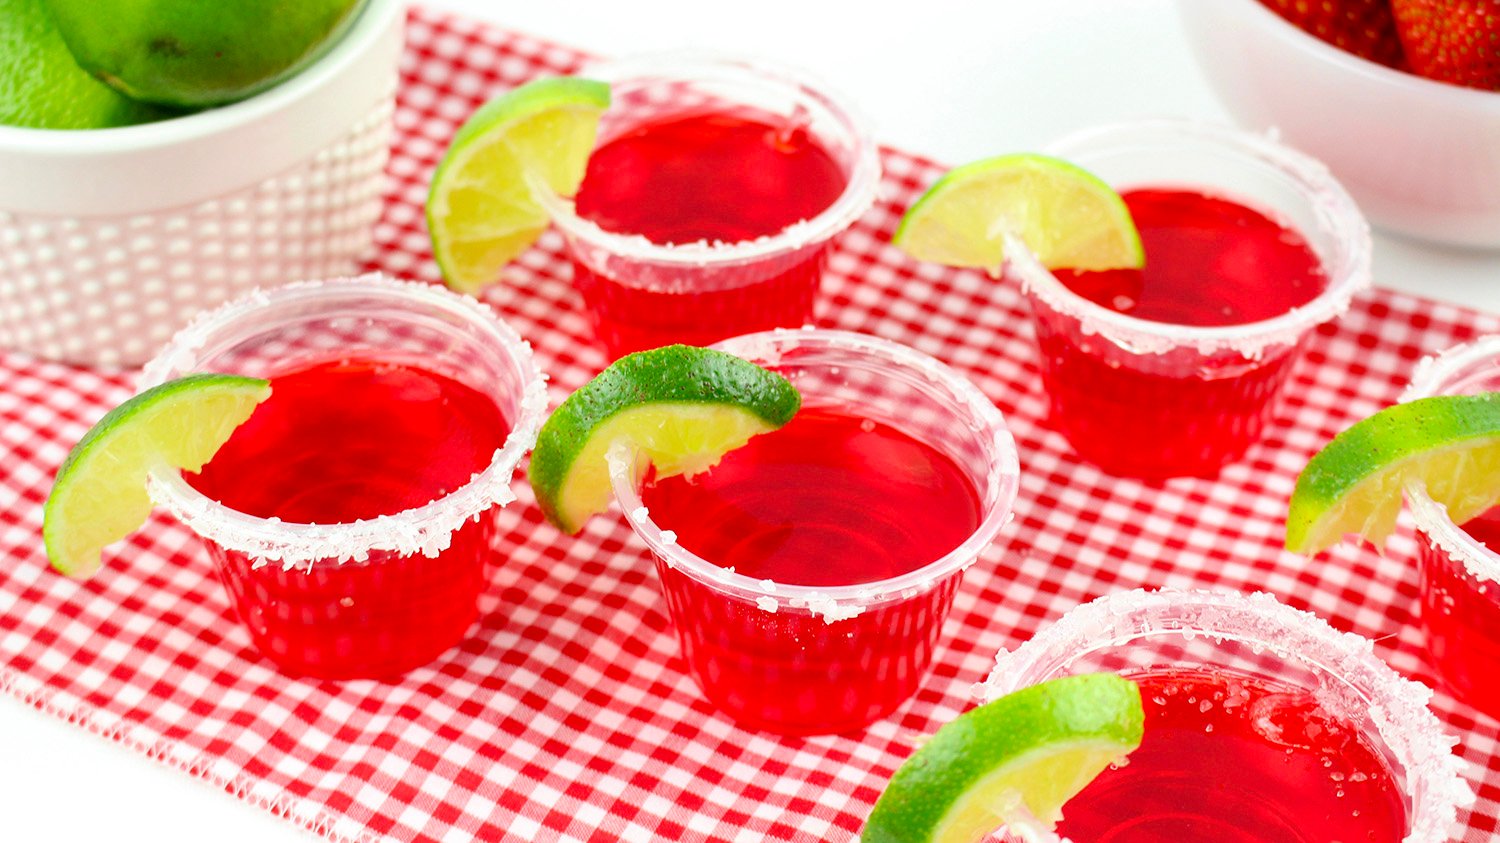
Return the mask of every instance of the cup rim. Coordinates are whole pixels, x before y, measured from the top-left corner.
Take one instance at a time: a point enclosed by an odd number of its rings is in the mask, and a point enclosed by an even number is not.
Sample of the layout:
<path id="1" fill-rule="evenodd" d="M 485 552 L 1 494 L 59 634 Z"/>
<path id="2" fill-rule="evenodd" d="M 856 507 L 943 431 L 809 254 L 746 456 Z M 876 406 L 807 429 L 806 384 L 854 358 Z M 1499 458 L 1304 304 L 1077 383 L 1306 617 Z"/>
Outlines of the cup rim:
<path id="1" fill-rule="evenodd" d="M 393 279 L 375 272 L 361 276 L 297 282 L 267 290 L 258 289 L 199 316 L 179 333 L 141 372 L 136 388 L 143 391 L 188 368 L 197 352 L 213 333 L 271 306 L 334 303 L 351 296 L 380 298 L 409 307 L 415 303 L 446 313 L 486 332 L 524 377 L 518 413 L 507 436 L 487 467 L 473 476 L 468 483 L 427 504 L 391 514 L 336 524 L 294 523 L 248 515 L 209 498 L 188 484 L 176 469 L 161 466 L 151 470 L 147 484 L 153 500 L 205 539 L 263 562 L 275 562 L 286 568 L 365 561 L 372 550 L 434 556 L 446 548 L 454 532 L 493 506 L 503 506 L 516 499 L 510 485 L 520 460 L 534 444 L 547 404 L 545 380 L 526 341 L 484 303 L 430 284 Z"/>
<path id="2" fill-rule="evenodd" d="M 614 497 L 632 528 L 653 553 L 675 569 L 708 586 L 755 603 L 766 612 L 788 609 L 821 615 L 829 623 L 857 616 L 867 607 L 908 598 L 932 588 L 943 579 L 972 565 L 1011 519 L 1020 477 L 1018 451 L 1000 410 L 966 377 L 937 359 L 908 346 L 868 334 L 840 330 L 811 328 L 793 329 L 780 328 L 728 338 L 712 347 L 738 356 L 772 360 L 782 347 L 817 347 L 866 353 L 890 365 L 917 370 L 943 385 L 974 416 L 976 429 L 987 431 L 998 451 L 997 465 L 991 467 L 990 486 L 995 489 L 994 498 L 972 535 L 950 552 L 920 568 L 887 579 L 845 586 L 811 586 L 784 584 L 734 573 L 701 557 L 662 535 L 665 531 L 651 519 L 634 484 L 631 455 L 618 449 L 610 454 L 610 478 Z"/>
<path id="3" fill-rule="evenodd" d="M 1205 353 L 1227 348 L 1254 357 L 1270 346 L 1294 344 L 1303 333 L 1346 312 L 1354 295 L 1370 286 L 1373 245 L 1369 225 L 1352 198 L 1322 162 L 1266 136 L 1207 121 L 1157 118 L 1110 123 L 1074 132 L 1046 146 L 1047 153 L 1070 161 L 1079 149 L 1114 143 L 1124 145 L 1142 135 L 1218 148 L 1244 162 L 1269 167 L 1286 177 L 1313 209 L 1322 228 L 1341 246 L 1334 265 L 1325 266 L 1330 284 L 1313 301 L 1268 319 L 1225 326 L 1193 326 L 1142 319 L 1113 311 L 1072 291 L 1047 270 L 1019 239 L 1006 236 L 1007 263 L 1020 278 L 1024 290 L 1044 300 L 1050 307 L 1084 322 L 1088 329 L 1139 353 L 1158 353 L 1189 345 Z"/>
<path id="4" fill-rule="evenodd" d="M 845 187 L 833 203 L 811 219 L 796 222 L 775 234 L 733 243 L 658 244 L 641 235 L 611 232 L 577 214 L 573 201 L 546 190 L 535 191 L 540 202 L 566 237 L 625 259 L 671 266 L 716 267 L 752 262 L 826 242 L 851 226 L 873 205 L 877 197 L 882 173 L 879 150 L 867 119 L 847 99 L 807 72 L 762 60 L 695 51 L 674 51 L 589 63 L 577 75 L 616 85 L 628 80 L 646 78 L 751 80 L 790 91 L 801 101 L 832 116 L 846 127 L 854 141 L 855 157 Z"/>
<path id="5" fill-rule="evenodd" d="M 1500 554 L 1469 534 L 1453 521 L 1444 505 L 1433 500 L 1420 482 L 1412 481 L 1406 484 L 1404 491 L 1417 527 L 1428 535 L 1438 549 L 1463 565 L 1469 574 L 1479 581 L 1500 581 Z M 1500 361 L 1500 334 L 1490 334 L 1447 349 L 1419 361 L 1411 381 L 1398 400 L 1403 403 L 1430 396 L 1445 394 L 1444 383 L 1475 363 Z M 1500 366 L 1494 372 L 1500 377 Z"/>
<path id="6" fill-rule="evenodd" d="M 1042 668 L 1044 655 L 1074 643 L 1074 653 L 1089 652 L 1080 645 L 1085 641 L 1105 646 L 1160 634 L 1195 634 L 1264 645 L 1266 649 L 1339 678 L 1368 700 L 1370 716 L 1381 739 L 1400 759 L 1405 777 L 1404 790 L 1410 801 L 1409 830 L 1402 843 L 1443 843 L 1456 820 L 1458 807 L 1471 804 L 1476 796 L 1463 777 L 1464 762 L 1451 752 L 1458 739 L 1448 734 L 1428 705 L 1433 693 L 1429 687 L 1401 675 L 1373 653 L 1373 641 L 1355 633 L 1339 631 L 1318 615 L 1288 606 L 1267 592 L 1245 593 L 1223 590 L 1165 588 L 1158 590 L 1137 589 L 1110 593 L 1071 609 L 1012 650 L 1000 650 L 990 673 L 971 690 L 983 702 L 1051 677 L 1029 676 Z M 1231 624 L 1242 624 L 1249 630 L 1224 629 Z M 1157 617 L 1142 617 L 1143 613 L 1159 613 Z"/>

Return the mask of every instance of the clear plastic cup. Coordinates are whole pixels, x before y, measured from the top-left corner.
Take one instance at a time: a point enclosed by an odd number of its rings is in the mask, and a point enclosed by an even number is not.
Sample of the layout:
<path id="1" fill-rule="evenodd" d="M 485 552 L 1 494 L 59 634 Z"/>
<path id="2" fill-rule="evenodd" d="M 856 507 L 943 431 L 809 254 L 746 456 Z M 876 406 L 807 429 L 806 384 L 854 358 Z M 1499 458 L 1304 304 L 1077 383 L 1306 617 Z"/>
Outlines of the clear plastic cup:
<path id="1" fill-rule="evenodd" d="M 867 210 L 875 199 L 881 172 L 877 148 L 862 118 L 843 102 L 803 76 L 760 62 L 683 54 L 652 56 L 602 63 L 587 67 L 579 74 L 611 84 L 611 104 L 601 120 L 598 145 L 645 125 L 696 114 L 741 114 L 804 131 L 833 158 L 848 179 L 841 194 L 820 213 L 772 235 L 734 242 L 655 243 L 637 233 L 608 231 L 576 213 L 571 201 L 543 197 L 563 234 L 574 266 L 574 279 L 599 338 L 611 356 L 677 342 L 704 346 L 733 335 L 777 327 L 798 327 L 810 321 L 829 244 Z"/>
<path id="2" fill-rule="evenodd" d="M 143 369 L 141 389 L 193 372 L 208 371 L 268 377 L 320 362 L 347 359 L 411 363 L 464 384 L 493 399 L 511 429 L 489 464 L 465 485 L 425 505 L 371 519 L 333 524 L 292 523 L 238 512 L 202 494 L 173 469 L 153 471 L 149 484 L 154 500 L 203 538 L 234 606 L 260 652 L 287 672 L 327 678 L 391 677 L 428 662 L 460 641 L 477 616 L 477 598 L 484 586 L 496 511 L 514 499 L 510 484 L 518 462 L 534 443 L 546 404 L 545 386 L 526 343 L 482 303 L 432 286 L 372 276 L 295 284 L 249 295 L 199 317 Z M 370 482 L 400 483 L 403 479 L 371 476 Z M 399 449 L 400 441 L 372 445 Z"/>
<path id="3" fill-rule="evenodd" d="M 1445 507 L 1433 501 L 1422 484 L 1413 482 L 1405 490 L 1416 527 L 1421 613 L 1431 663 L 1449 688 L 1462 700 L 1500 720 L 1500 554 L 1451 519 Z M 1500 391 L 1500 335 L 1492 335 L 1467 343 L 1422 362 L 1402 399 L 1408 401 L 1430 396 Z M 1469 529 L 1494 541 L 1500 534 L 1500 513 L 1493 510 L 1469 522 Z"/>
<path id="4" fill-rule="evenodd" d="M 1312 706 L 1352 726 L 1388 767 L 1406 820 L 1403 843 L 1438 843 L 1449 839 L 1458 807 L 1472 803 L 1473 793 L 1461 777 L 1462 762 L 1451 751 L 1456 742 L 1427 707 L 1432 691 L 1402 677 L 1374 655 L 1370 640 L 1337 630 L 1315 615 L 1278 603 L 1271 595 L 1175 590 L 1112 593 L 1070 611 L 1013 651 L 999 653 L 994 671 L 974 691 L 984 701 L 1054 678 L 1083 673 L 1114 672 L 1138 679 L 1165 671 L 1236 677 L 1277 687 L 1282 693 L 1248 702 L 1255 729 L 1265 738 L 1285 745 L 1288 759 L 1301 743 L 1318 741 L 1311 727 L 1299 732 L 1292 717 Z M 1232 812 L 1244 811 L 1259 823 L 1290 829 L 1282 839 L 1327 839 L 1297 835 L 1301 798 L 1270 804 L 1256 779 L 1292 776 L 1276 766 L 1268 772 L 1248 766 L 1228 772 L 1244 784 L 1243 790 L 1216 792 L 1206 801 L 1222 803 L 1223 818 L 1195 816 L 1195 839 L 1255 840 L 1253 832 L 1227 825 Z M 1150 771 L 1165 811 L 1139 803 L 1118 820 L 1118 840 L 1162 839 L 1148 832 L 1183 828 L 1181 816 L 1170 816 L 1191 801 L 1204 801 L 1196 789 L 1213 787 L 1192 774 L 1159 764 Z M 1337 758 L 1324 758 L 1317 774 L 1330 780 L 1317 784 L 1294 778 L 1274 783 L 1284 792 L 1307 795 L 1309 787 L 1353 787 L 1365 773 L 1342 775 Z M 1205 698 L 1196 702 L 1200 712 L 1233 705 L 1233 698 Z M 1158 722 L 1152 708 L 1166 702 L 1147 700 L 1146 738 Z M 1057 836 L 1042 832 L 1036 839 L 1057 841 Z M 1213 822 L 1226 822 L 1225 827 L 1205 828 Z M 1187 797 L 1174 799 L 1173 788 Z M 1126 763 L 1146 763 L 1134 757 Z"/>
<path id="5" fill-rule="evenodd" d="M 636 466 L 624 452 L 611 454 L 611 475 L 615 497 L 631 525 L 652 552 L 685 659 L 705 695 L 718 709 L 748 727 L 786 734 L 840 733 L 855 730 L 887 715 L 916 691 L 927 671 L 962 575 L 1010 518 L 1018 481 L 1018 460 L 1013 440 L 998 409 L 970 382 L 936 360 L 906 346 L 867 335 L 831 330 L 802 329 L 765 332 L 729 339 L 716 347 L 779 372 L 792 381 L 803 396 L 803 412 L 824 407 L 889 425 L 948 456 L 968 475 L 981 505 L 978 529 L 950 553 L 908 573 L 879 581 L 820 587 L 753 579 L 701 557 L 677 543 L 671 524 L 653 522 L 635 486 Z"/>
<path id="6" fill-rule="evenodd" d="M 1299 351 L 1318 326 L 1343 314 L 1353 295 L 1370 284 L 1371 241 L 1367 224 L 1350 197 L 1321 164 L 1270 139 L 1220 126 L 1168 120 L 1155 120 L 1106 126 L 1067 136 L 1046 151 L 1091 171 L 1120 191 L 1144 186 L 1196 190 L 1242 202 L 1300 233 L 1319 258 L 1330 282 L 1324 292 L 1303 306 L 1264 321 L 1230 326 L 1193 326 L 1145 320 L 1110 310 L 1071 291 L 1019 243 L 1011 242 L 1006 274 L 1020 281 L 1031 306 L 1053 426 L 1065 435 L 1079 455 L 1113 474 L 1138 477 L 1213 476 L 1259 440 Z"/>

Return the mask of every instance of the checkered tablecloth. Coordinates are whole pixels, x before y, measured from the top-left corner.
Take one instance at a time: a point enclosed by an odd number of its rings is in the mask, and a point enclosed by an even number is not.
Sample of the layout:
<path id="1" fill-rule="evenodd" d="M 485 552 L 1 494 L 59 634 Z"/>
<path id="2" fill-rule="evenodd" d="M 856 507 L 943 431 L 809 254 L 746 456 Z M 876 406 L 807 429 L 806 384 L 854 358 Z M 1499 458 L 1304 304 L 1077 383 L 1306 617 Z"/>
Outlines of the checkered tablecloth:
<path id="1" fill-rule="evenodd" d="M 1108 477 L 1069 456 L 1063 439 L 1047 428 L 1037 362 L 1020 293 L 983 275 L 915 264 L 886 245 L 901 210 L 940 172 L 938 165 L 889 150 L 884 198 L 832 254 L 819 321 L 904 341 L 965 371 L 1004 412 L 1020 446 L 1023 474 L 1015 521 L 966 576 L 928 681 L 912 701 L 861 735 L 786 739 L 739 730 L 704 702 L 684 669 L 645 550 L 617 519 L 599 518 L 576 540 L 547 527 L 527 492 L 504 513 L 481 622 L 462 645 L 398 683 L 301 681 L 279 675 L 253 651 L 195 537 L 162 517 L 116 549 L 103 574 L 80 584 L 48 569 L 40 540 L 41 504 L 66 450 L 106 409 L 128 396 L 132 374 L 95 373 L 0 352 L 0 686 L 25 702 L 124 744 L 338 841 L 611 840 L 851 840 L 887 779 L 918 739 L 969 706 L 969 686 L 986 674 L 996 649 L 1016 644 L 1077 603 L 1119 588 L 1173 585 L 1263 589 L 1369 638 L 1396 668 L 1431 683 L 1414 617 L 1417 588 L 1409 529 L 1392 542 L 1387 557 L 1348 546 L 1311 562 L 1279 550 L 1285 502 L 1305 458 L 1342 427 L 1394 400 L 1421 355 L 1500 328 L 1500 318 L 1382 291 L 1363 296 L 1339 325 L 1320 332 L 1293 378 L 1280 418 L 1263 443 L 1218 479 L 1145 483 Z M 429 176 L 457 124 L 482 100 L 535 76 L 576 70 L 580 54 L 456 18 L 416 11 L 410 20 L 389 193 L 372 268 L 436 282 L 421 211 Z M 592 344 L 556 235 L 548 235 L 485 298 L 533 343 L 558 398 L 604 365 Z M 1439 692 L 1435 708 L 1461 739 L 1480 794 L 1464 841 L 1489 840 L 1500 824 L 1500 724 Z"/>

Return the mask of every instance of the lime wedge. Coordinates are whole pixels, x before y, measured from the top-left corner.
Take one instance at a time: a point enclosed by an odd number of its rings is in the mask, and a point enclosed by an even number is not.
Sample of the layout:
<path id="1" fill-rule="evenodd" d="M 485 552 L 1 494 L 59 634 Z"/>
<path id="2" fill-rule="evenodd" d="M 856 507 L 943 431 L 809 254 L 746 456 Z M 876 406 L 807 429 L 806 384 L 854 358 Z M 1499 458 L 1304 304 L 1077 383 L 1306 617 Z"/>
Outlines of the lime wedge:
<path id="1" fill-rule="evenodd" d="M 60 573 L 85 578 L 100 568 L 102 547 L 127 536 L 144 524 L 152 506 L 145 482 L 149 470 L 164 465 L 197 472 L 271 392 L 265 380 L 222 374 L 197 374 L 170 381 L 138 394 L 109 412 L 75 445 L 60 468 L 44 509 L 43 537 L 49 561 Z"/>
<path id="2" fill-rule="evenodd" d="M 800 408 L 800 395 L 785 378 L 730 354 L 697 347 L 674 345 L 624 356 L 567 398 L 542 426 L 529 468 L 529 479 L 545 516 L 562 530 L 576 534 L 588 517 L 607 509 L 609 498 L 608 448 L 619 441 L 632 445 L 648 458 L 658 477 L 695 474 L 713 467 L 725 453 L 745 444 L 752 436 L 782 427 Z"/>
<path id="3" fill-rule="evenodd" d="M 1112 763 L 1117 763 L 1141 744 L 1145 718 L 1137 685 L 1115 674 L 1090 674 L 1059 678 L 1017 691 L 971 710 L 942 727 L 897 770 L 874 807 L 860 838 L 863 843 L 974 843 L 1007 823 L 1040 824 L 1050 829 L 1060 819 L 1062 806 Z"/>
<path id="4" fill-rule="evenodd" d="M 1310 460 L 1297 479 L 1287 517 L 1286 548 L 1297 553 L 1314 554 L 1337 543 L 1344 535 L 1356 534 L 1381 547 L 1394 528 L 1401 505 L 1403 489 L 1410 483 L 1422 483 L 1433 501 L 1445 505 L 1451 518 L 1459 525 L 1500 502 L 1500 392 L 1473 395 L 1428 397 L 1389 407 L 1357 423 L 1336 436 Z"/>
<path id="5" fill-rule="evenodd" d="M 891 240 L 893 244 L 917 259 L 958 267 L 981 268 L 997 274 L 1004 261 L 1004 239 L 1007 234 L 1021 239 L 1045 267 L 1085 270 L 1139 268 L 1145 264 L 1141 241 L 1125 203 L 1110 186 L 1092 174 L 1068 162 L 1038 154 L 1010 154 L 959 166 L 942 177 L 907 211 Z"/>
<path id="6" fill-rule="evenodd" d="M 537 79 L 484 104 L 459 128 L 434 175 L 426 206 L 427 221 L 436 260 L 449 287 L 471 294 L 498 280 L 501 269 L 536 240 L 549 224 L 549 216 L 532 191 L 545 188 L 561 196 L 573 196 L 583 178 L 601 114 L 610 102 L 608 85 L 578 77 Z"/>

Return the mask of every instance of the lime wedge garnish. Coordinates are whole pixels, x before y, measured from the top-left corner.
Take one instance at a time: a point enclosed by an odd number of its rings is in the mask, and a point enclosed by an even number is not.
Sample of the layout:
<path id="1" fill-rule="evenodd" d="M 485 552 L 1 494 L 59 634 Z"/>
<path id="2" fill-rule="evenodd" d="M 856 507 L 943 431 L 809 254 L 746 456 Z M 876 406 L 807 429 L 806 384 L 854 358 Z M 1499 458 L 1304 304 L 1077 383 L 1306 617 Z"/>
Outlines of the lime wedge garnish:
<path id="1" fill-rule="evenodd" d="M 60 468 L 44 509 L 43 535 L 48 559 L 56 569 L 70 576 L 87 577 L 100 568 L 102 548 L 140 528 L 150 514 L 151 502 L 146 488 L 148 472 L 161 465 L 197 472 L 270 393 L 268 381 L 226 374 L 196 374 L 169 381 L 137 395 L 110 411 L 75 445 Z"/>
<path id="2" fill-rule="evenodd" d="M 529 478 L 545 516 L 565 532 L 576 533 L 588 517 L 607 509 L 610 491 L 606 453 L 617 441 L 631 445 L 650 460 L 657 477 L 695 474 L 714 466 L 724 454 L 745 444 L 752 436 L 782 427 L 800 408 L 800 395 L 785 378 L 731 354 L 697 347 L 674 345 L 624 356 L 567 398 L 542 426 L 530 463 Z"/>
<path id="3" fill-rule="evenodd" d="M 1138 686 L 1116 674 L 1090 674 L 1059 678 L 1025 688 L 970 710 L 942 727 L 897 770 L 874 807 L 860 838 L 863 843 L 974 843 L 1008 823 L 1039 824 L 1049 829 L 1060 819 L 1062 806 L 1112 763 L 1118 762 L 1141 744 L 1145 719 Z"/>
<path id="4" fill-rule="evenodd" d="M 1422 483 L 1432 500 L 1445 506 L 1454 523 L 1461 524 L 1500 502 L 1500 392 L 1474 395 L 1428 397 L 1389 407 L 1345 429 L 1312 458 L 1299 476 L 1290 501 L 1287 519 L 1286 548 L 1311 555 L 1335 544 L 1345 535 L 1356 534 L 1380 547 L 1393 530 L 1407 483 Z"/>
<path id="5" fill-rule="evenodd" d="M 995 272 L 1003 265 L 1006 234 L 1020 239 L 1045 267 L 1087 270 L 1138 268 L 1144 265 L 1144 250 L 1125 202 L 1109 185 L 1087 171 L 1065 161 L 1038 154 L 1010 154 L 959 166 L 942 177 L 907 211 L 892 239 L 893 244 L 915 258 L 959 267 L 981 268 Z"/>
<path id="6" fill-rule="evenodd" d="M 473 113 L 456 134 L 433 177 L 425 211 L 436 260 L 449 287 L 471 294 L 498 280 L 502 268 L 535 241 L 550 223 L 548 214 L 532 193 L 536 189 L 548 189 L 560 196 L 572 197 L 583 179 L 601 115 L 611 99 L 607 84 L 574 77 L 538 79 L 488 102 Z"/>

